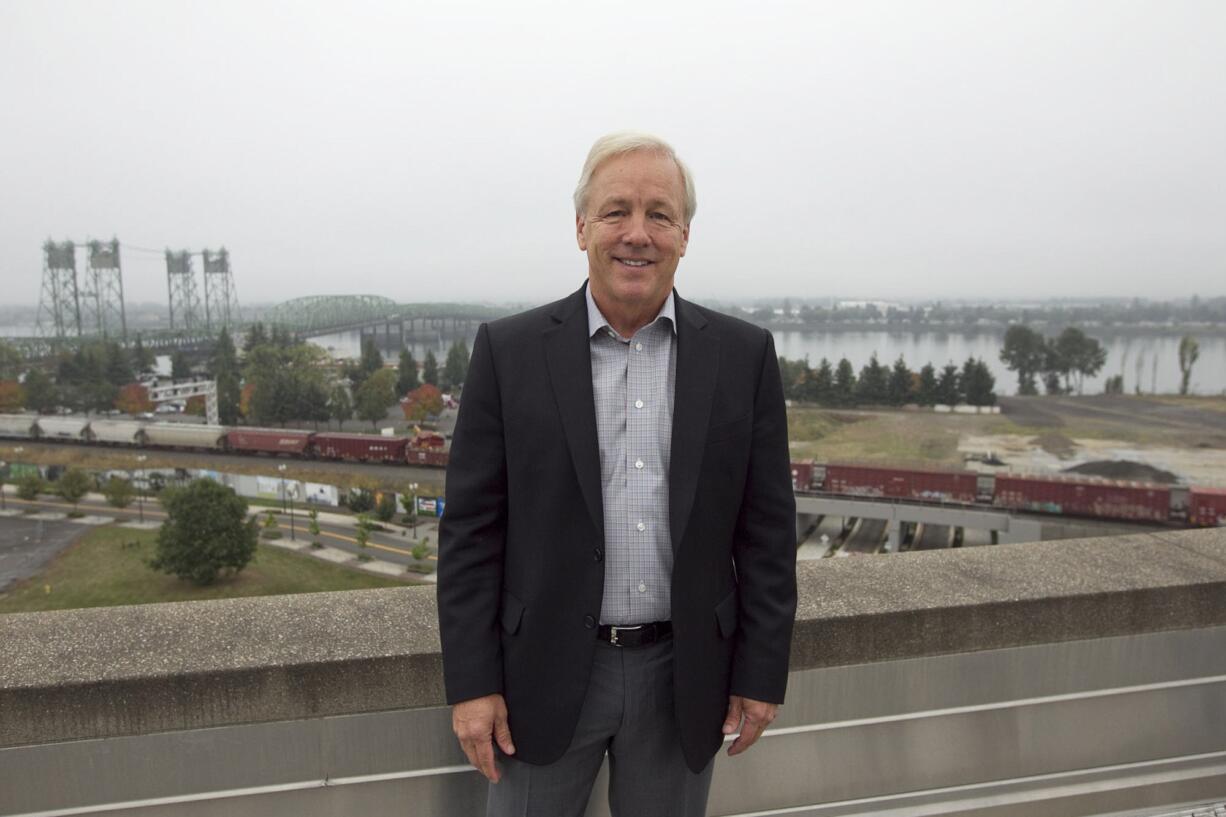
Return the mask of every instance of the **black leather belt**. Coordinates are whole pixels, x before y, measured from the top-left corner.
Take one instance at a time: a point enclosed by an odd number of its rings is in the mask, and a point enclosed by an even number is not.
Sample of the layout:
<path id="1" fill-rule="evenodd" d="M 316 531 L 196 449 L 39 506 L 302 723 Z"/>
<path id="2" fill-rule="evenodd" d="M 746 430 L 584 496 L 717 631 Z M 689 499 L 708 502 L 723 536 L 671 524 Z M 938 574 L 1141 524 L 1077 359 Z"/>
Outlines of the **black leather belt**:
<path id="1" fill-rule="evenodd" d="M 666 621 L 634 625 L 601 625 L 597 632 L 599 639 L 614 646 L 626 648 L 644 647 L 658 642 L 671 635 L 672 631 L 671 622 Z"/>

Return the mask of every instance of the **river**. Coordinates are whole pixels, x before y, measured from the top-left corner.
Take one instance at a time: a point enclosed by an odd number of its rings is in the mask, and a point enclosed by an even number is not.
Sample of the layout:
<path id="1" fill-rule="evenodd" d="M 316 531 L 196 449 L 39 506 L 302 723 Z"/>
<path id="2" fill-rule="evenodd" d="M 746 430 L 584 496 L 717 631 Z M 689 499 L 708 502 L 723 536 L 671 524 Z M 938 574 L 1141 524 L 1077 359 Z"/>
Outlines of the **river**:
<path id="1" fill-rule="evenodd" d="M 949 362 L 960 365 L 971 355 L 985 360 L 995 375 L 997 394 L 1015 394 L 1018 380 L 998 359 L 1003 336 L 989 333 L 882 331 L 841 330 L 836 332 L 787 330 L 773 331 L 778 354 L 791 359 L 807 358 L 815 367 L 823 356 L 836 365 L 839 358 L 846 356 L 858 371 L 875 352 L 883 364 L 890 365 L 900 354 L 915 371 L 930 361 L 939 368 Z M 1099 393 L 1108 377 L 1122 373 L 1127 393 L 1133 392 L 1139 378 L 1143 392 L 1177 393 L 1180 377 L 1178 362 L 1179 334 L 1138 334 L 1090 331 L 1107 350 L 1107 362 L 1100 374 L 1085 381 L 1085 393 Z M 1214 395 L 1226 393 L 1226 336 L 1200 336 L 1200 356 L 1192 371 L 1191 390 L 1193 394 Z M 361 339 L 356 331 L 312 339 L 337 357 L 358 357 Z M 445 334 L 414 338 L 408 345 L 419 364 L 428 350 L 433 351 L 441 364 L 451 343 L 460 336 Z M 400 350 L 394 348 L 382 350 L 389 361 L 397 359 Z M 464 336 L 471 348 L 474 332 Z"/>

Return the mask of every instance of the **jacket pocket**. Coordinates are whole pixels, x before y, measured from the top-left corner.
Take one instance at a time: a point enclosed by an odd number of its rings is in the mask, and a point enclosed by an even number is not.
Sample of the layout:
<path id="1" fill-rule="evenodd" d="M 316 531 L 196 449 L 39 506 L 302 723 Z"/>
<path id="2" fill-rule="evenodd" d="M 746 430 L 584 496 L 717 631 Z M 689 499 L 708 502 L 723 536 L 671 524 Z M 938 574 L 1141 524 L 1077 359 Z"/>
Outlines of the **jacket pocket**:
<path id="1" fill-rule="evenodd" d="M 504 590 L 500 617 L 503 630 L 508 634 L 513 635 L 518 631 L 525 609 L 524 604 L 514 596 Z"/>
<path id="2" fill-rule="evenodd" d="M 735 632 L 737 628 L 738 610 L 738 595 L 735 589 L 715 606 L 715 615 L 720 633 L 723 638 L 730 638 Z"/>

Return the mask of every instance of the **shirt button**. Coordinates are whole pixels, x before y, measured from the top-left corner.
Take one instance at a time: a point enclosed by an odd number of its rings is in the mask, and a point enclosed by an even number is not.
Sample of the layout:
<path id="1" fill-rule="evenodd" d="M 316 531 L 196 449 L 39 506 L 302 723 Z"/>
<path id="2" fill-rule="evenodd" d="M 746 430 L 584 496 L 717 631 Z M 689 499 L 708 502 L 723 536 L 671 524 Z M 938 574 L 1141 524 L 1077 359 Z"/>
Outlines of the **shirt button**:
<path id="1" fill-rule="evenodd" d="M 595 562 L 601 562 L 603 559 L 603 550 L 600 546 L 593 549 L 593 558 Z"/>
<path id="2" fill-rule="evenodd" d="M 645 583 L 640 583 L 637 588 L 639 593 L 645 593 L 647 589 L 647 587 Z"/>
<path id="3" fill-rule="evenodd" d="M 584 622 L 585 628 L 589 629 L 593 629 L 596 625 L 596 621 L 595 617 L 589 614 L 584 616 Z"/>
<path id="4" fill-rule="evenodd" d="M 640 531 L 644 531 L 646 527 L 645 523 L 641 521 L 639 521 L 636 526 L 637 530 Z"/>
<path id="5" fill-rule="evenodd" d="M 644 466 L 644 462 L 641 460 L 636 460 L 635 464 L 634 464 L 636 469 L 642 469 Z"/>
<path id="6" fill-rule="evenodd" d="M 642 343 L 640 342 L 636 342 L 635 345 L 635 350 L 638 351 L 642 351 Z"/>
<path id="7" fill-rule="evenodd" d="M 640 399 L 641 400 L 636 400 L 634 404 L 637 409 L 642 409 L 644 405 L 644 402 Z"/>

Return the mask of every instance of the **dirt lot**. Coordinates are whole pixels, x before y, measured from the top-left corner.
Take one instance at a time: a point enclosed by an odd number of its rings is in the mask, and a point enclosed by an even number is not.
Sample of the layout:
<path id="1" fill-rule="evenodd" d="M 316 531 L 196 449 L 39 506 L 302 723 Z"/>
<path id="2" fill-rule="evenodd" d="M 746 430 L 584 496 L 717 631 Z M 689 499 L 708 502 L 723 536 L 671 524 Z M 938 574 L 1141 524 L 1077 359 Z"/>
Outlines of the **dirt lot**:
<path id="1" fill-rule="evenodd" d="M 905 466 L 934 465 L 1056 474 L 1091 462 L 1131 461 L 1167 471 L 1181 480 L 1197 484 L 1226 486 L 1226 398 L 1099 396 L 1003 398 L 1000 415 L 954 415 L 915 411 L 834 411 L 798 406 L 788 410 L 792 457 L 834 461 L 880 462 Z M 1000 467 L 982 463 L 993 456 L 1005 462 Z"/>

